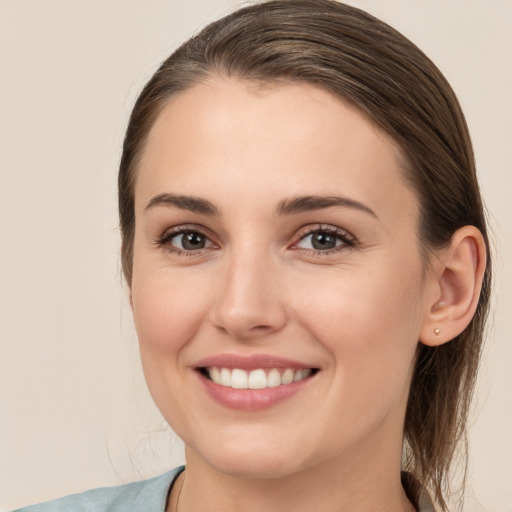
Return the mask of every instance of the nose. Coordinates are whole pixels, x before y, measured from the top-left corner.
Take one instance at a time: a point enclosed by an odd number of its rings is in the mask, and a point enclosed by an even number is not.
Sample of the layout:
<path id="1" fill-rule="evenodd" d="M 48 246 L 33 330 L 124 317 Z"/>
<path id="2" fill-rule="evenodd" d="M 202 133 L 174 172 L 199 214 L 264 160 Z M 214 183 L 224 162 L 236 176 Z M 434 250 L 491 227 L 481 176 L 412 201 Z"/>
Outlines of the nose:
<path id="1" fill-rule="evenodd" d="M 279 270 L 262 258 L 252 255 L 246 258 L 242 257 L 230 262 L 218 281 L 220 284 L 216 293 L 216 300 L 211 312 L 212 323 L 215 327 L 239 341 L 250 340 L 265 337 L 282 329 L 286 323 L 286 311 L 282 300 L 282 291 L 280 287 Z"/>

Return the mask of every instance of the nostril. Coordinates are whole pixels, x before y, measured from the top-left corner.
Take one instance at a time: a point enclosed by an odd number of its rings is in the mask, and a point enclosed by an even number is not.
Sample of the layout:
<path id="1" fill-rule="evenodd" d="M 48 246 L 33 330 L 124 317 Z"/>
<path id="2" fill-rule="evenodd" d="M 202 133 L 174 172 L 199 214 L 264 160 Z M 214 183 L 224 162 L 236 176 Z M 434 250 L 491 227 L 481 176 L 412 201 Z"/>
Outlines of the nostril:
<path id="1" fill-rule="evenodd" d="M 268 325 L 258 325 L 253 327 L 250 329 L 254 331 L 257 330 L 271 330 L 272 328 L 272 326 Z"/>

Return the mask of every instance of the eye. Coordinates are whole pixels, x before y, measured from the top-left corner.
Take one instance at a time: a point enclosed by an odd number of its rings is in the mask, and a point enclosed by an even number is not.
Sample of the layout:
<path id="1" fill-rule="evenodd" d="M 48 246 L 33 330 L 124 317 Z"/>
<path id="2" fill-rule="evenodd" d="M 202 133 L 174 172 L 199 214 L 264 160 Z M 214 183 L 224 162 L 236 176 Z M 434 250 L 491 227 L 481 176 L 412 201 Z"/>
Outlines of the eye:
<path id="1" fill-rule="evenodd" d="M 346 247 L 351 247 L 355 245 L 355 239 L 345 231 L 333 226 L 325 226 L 314 229 L 309 229 L 292 248 L 314 251 L 317 253 L 328 253 L 334 251 L 340 250 Z"/>
<path id="2" fill-rule="evenodd" d="M 173 236 L 170 243 L 180 249 L 190 251 L 195 250 L 202 249 L 206 247 L 212 243 L 202 234 L 197 232 L 190 231 L 192 232 L 186 232 Z"/>
<path id="3" fill-rule="evenodd" d="M 180 228 L 166 232 L 159 241 L 159 245 L 164 246 L 172 252 L 189 252 L 198 251 L 207 248 L 212 247 L 213 245 L 212 241 L 204 234 L 196 230 L 181 228 Z"/>
<path id="4" fill-rule="evenodd" d="M 342 244 L 343 243 L 340 239 L 333 235 L 329 233 L 318 232 L 305 236 L 296 246 L 304 249 L 327 250 L 332 249 Z"/>

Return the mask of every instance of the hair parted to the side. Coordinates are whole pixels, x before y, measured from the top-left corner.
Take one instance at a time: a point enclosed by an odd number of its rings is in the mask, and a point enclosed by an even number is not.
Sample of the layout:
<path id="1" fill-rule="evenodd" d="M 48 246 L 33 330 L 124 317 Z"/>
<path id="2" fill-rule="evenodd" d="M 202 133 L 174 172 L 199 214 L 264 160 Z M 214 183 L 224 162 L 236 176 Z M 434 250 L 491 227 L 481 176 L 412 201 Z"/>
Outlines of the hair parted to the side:
<path id="1" fill-rule="evenodd" d="M 453 233 L 462 226 L 473 225 L 481 231 L 488 246 L 485 216 L 477 180 L 472 146 L 464 116 L 452 89 L 437 67 L 411 42 L 397 31 L 363 11 L 331 0 L 272 0 L 245 7 L 210 25 L 180 47 L 163 63 L 144 88 L 135 104 L 126 133 L 119 173 L 119 208 L 122 239 L 122 266 L 127 282 L 131 284 L 134 229 L 134 190 L 138 166 L 150 129 L 167 102 L 176 95 L 216 75 L 265 82 L 303 82 L 316 85 L 354 104 L 397 141 L 407 158 L 406 178 L 417 194 L 421 209 L 418 231 L 422 248 L 426 256 L 449 243 Z M 432 491 L 442 510 L 446 510 L 446 494 L 449 490 L 448 473 L 457 445 L 466 450 L 466 423 L 480 357 L 491 284 L 491 267 L 488 263 L 476 313 L 468 328 L 452 341 L 436 347 L 422 346 L 413 378 L 405 420 L 403 466 Z"/>

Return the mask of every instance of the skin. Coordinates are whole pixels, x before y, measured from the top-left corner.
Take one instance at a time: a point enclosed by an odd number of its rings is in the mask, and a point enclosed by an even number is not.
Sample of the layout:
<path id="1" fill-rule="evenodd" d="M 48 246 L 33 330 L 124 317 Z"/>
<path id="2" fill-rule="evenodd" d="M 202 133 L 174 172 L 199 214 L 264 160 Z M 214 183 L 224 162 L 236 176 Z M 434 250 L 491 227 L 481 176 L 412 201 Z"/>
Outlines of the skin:
<path id="1" fill-rule="evenodd" d="M 426 271 L 420 251 L 417 231 L 419 211 L 418 199 L 403 178 L 402 156 L 394 141 L 349 104 L 312 85 L 259 86 L 236 80 L 215 78 L 176 97 L 166 106 L 152 128 L 139 169 L 135 191 L 136 221 L 131 299 L 146 380 L 156 404 L 186 446 L 187 470 L 172 492 L 168 510 L 175 510 L 178 490 L 182 485 L 179 512 L 198 510 L 221 511 L 414 511 L 399 482 L 404 413 L 419 339 L 431 332 L 432 304 L 442 296 L 438 276 Z M 295 396 L 262 411 L 240 411 L 221 406 L 206 394 L 194 366 L 200 359 L 221 353 L 274 355 L 295 359 L 320 370 Z M 297 196 L 340 196 L 361 203 L 373 213 L 347 204 L 284 214 L 276 212 L 280 204 Z M 191 196 L 209 201 L 219 212 L 215 216 L 161 203 L 147 208 L 153 198 L 164 193 Z M 208 241 L 204 249 L 180 252 L 180 236 L 158 243 L 176 225 L 205 234 Z M 353 244 L 337 239 L 336 251 L 313 251 L 309 234 L 320 226 L 338 229 Z"/>

